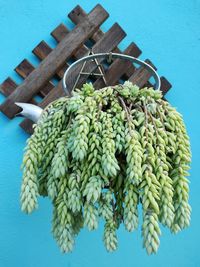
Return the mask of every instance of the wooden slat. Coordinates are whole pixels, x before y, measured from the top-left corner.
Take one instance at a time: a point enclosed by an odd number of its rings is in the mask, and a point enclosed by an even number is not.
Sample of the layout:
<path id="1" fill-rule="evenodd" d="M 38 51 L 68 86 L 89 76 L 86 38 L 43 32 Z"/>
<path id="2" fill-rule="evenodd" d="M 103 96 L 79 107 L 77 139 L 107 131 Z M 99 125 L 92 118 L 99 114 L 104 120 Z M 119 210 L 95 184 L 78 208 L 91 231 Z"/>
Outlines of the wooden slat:
<path id="1" fill-rule="evenodd" d="M 15 70 L 21 77 L 25 79 L 35 68 L 27 59 L 24 59 L 15 69 Z M 39 91 L 40 95 L 44 97 L 46 95 L 51 91 L 54 87 L 53 83 L 49 81 L 49 82 L 46 83 L 44 87 Z"/>
<path id="2" fill-rule="evenodd" d="M 134 73 L 135 69 L 132 63 L 126 60 L 116 59 L 110 66 L 106 72 L 105 76 L 106 82 L 107 80 L 108 85 L 113 85 L 117 84 L 119 80 L 125 73 L 129 72 L 130 74 L 130 75 Z M 123 53 L 131 56 L 137 57 L 141 54 L 141 50 L 133 43 L 131 43 Z M 95 81 L 94 86 L 97 89 L 102 88 L 104 85 L 104 83 L 102 79 L 100 78 Z"/>
<path id="3" fill-rule="evenodd" d="M 24 59 L 14 70 L 23 78 L 25 79 L 35 68 L 27 59 Z"/>
<path id="4" fill-rule="evenodd" d="M 34 66 L 26 60 L 19 64 L 15 70 L 21 76 L 26 79 L 23 84 L 19 86 L 10 78 L 5 80 L 0 87 L 0 91 L 7 96 L 12 95 L 0 107 L 8 117 L 12 118 L 18 109 L 14 103 L 16 101 L 30 102 L 32 96 L 42 91 L 47 87 L 47 91 L 41 95 L 45 97 L 38 105 L 43 108 L 47 106 L 52 101 L 64 95 L 61 81 L 54 87 L 50 80 L 55 75 L 61 79 L 65 71 L 69 65 L 65 62 L 69 59 L 78 59 L 88 54 L 90 50 L 84 43 L 90 39 L 94 44 L 92 48 L 94 53 L 111 51 L 118 53 L 122 53 L 117 46 L 120 41 L 124 38 L 125 34 L 123 30 L 116 23 L 105 35 L 99 27 L 102 22 L 108 17 L 108 13 L 98 4 L 88 15 L 80 6 L 76 6 L 68 16 L 77 26 L 70 32 L 68 28 L 62 23 L 51 32 L 54 39 L 60 44 L 53 50 L 46 42 L 42 41 L 32 52 L 42 61 L 38 68 L 34 70 Z M 106 78 L 109 85 L 113 85 L 118 83 L 120 79 L 129 79 L 134 83 L 141 87 L 148 85 L 151 86 L 149 79 L 151 75 L 145 68 L 141 67 L 137 69 L 130 63 L 116 58 L 106 71 Z M 124 53 L 137 57 L 141 54 L 141 50 L 132 42 Z M 76 66 L 68 79 L 68 86 L 71 88 L 82 66 Z M 32 125 L 34 123 L 26 119 L 19 125 L 29 133 L 33 132 Z M 164 95 L 171 87 L 171 84 L 163 77 L 161 77 L 161 89 Z M 96 66 L 93 62 L 89 62 L 85 71 L 91 72 L 95 70 Z M 100 88 L 104 86 L 103 80 L 99 78 L 94 83 L 95 88 Z M 87 75 L 80 80 L 78 87 L 87 81 Z M 17 93 L 12 91 L 18 91 L 22 87 L 23 95 Z M 30 78 L 35 71 L 36 77 Z M 27 92 L 31 87 L 31 93 Z M 154 67 L 151 62 L 146 60 Z M 6 107 L 7 104 L 12 107 Z M 50 66 L 53 62 L 54 66 Z M 99 58 L 99 63 L 102 63 Z M 51 86 L 48 88 L 48 83 Z M 52 54 L 54 58 L 52 60 Z"/>
<path id="5" fill-rule="evenodd" d="M 0 89 L 0 91 L 3 95 L 7 97 L 8 96 L 16 89 L 18 85 L 16 84 L 14 80 L 11 80 L 13 79 L 9 77 L 1 84 Z"/>
<path id="6" fill-rule="evenodd" d="M 21 109 L 13 103 L 17 101 L 22 102 L 28 102 L 45 84 L 55 73 L 57 69 L 61 67 L 72 53 L 77 50 L 81 43 L 84 43 L 108 17 L 108 13 L 99 5 L 97 5 L 88 16 L 84 19 L 82 23 L 78 24 L 58 45 L 50 54 L 50 55 L 43 60 L 40 64 L 25 80 L 6 100 L 0 107 L 2 112 L 10 118 L 13 118 L 16 113 Z"/>
<path id="7" fill-rule="evenodd" d="M 81 22 L 87 15 L 87 14 L 78 4 L 68 15 L 68 16 L 72 21 L 75 24 L 77 24 Z M 91 37 L 90 39 L 95 42 L 99 41 L 103 36 L 104 34 L 102 30 L 100 29 L 98 29 Z M 133 73 L 133 69 L 131 68 L 126 70 L 128 71 L 124 73 L 127 78 L 130 77 Z M 122 53 L 120 49 L 117 46 L 113 51 L 113 52 L 118 53 Z M 140 55 L 142 53 L 141 49 L 140 51 Z"/>
<path id="8" fill-rule="evenodd" d="M 141 66 L 142 67 L 139 67 L 129 79 L 129 81 L 130 81 L 134 84 L 135 84 L 141 88 L 142 87 L 145 85 L 152 75 L 151 74 L 145 67 Z M 151 61 L 147 59 L 147 60 L 144 61 L 149 64 L 156 70 L 156 68 Z"/>
<path id="9" fill-rule="evenodd" d="M 60 24 L 51 34 L 55 39 L 58 42 L 62 41 L 62 39 L 66 37 L 66 35 L 70 32 L 64 24 Z M 89 53 L 89 50 L 87 46 L 85 45 L 83 45 L 79 47 L 79 48 L 75 53 L 71 55 L 74 59 L 78 59 Z M 63 68 L 59 70 L 58 75 L 61 79 L 63 77 L 64 73 L 68 66 L 67 63 Z M 104 34 L 102 31 L 101 38 Z M 86 13 L 84 13 L 84 18 L 86 15 Z"/>
<path id="10" fill-rule="evenodd" d="M 86 16 L 88 14 L 78 5 L 69 13 L 68 17 L 76 24 L 80 23 Z M 58 42 L 62 40 L 69 31 L 64 24 L 60 24 L 51 34 Z M 125 65 L 125 72 L 122 73 L 128 78 L 132 75 L 134 71 L 134 67 L 130 64 L 126 65 L 127 64 L 123 64 L 123 68 Z M 87 54 L 87 50 L 89 50 L 84 46 L 83 45 L 74 55 L 75 60 L 80 58 L 80 55 Z M 94 34 L 92 39 L 96 42 L 102 38 L 104 34 L 99 28 Z M 141 54 L 141 50 L 134 44 L 135 46 L 135 53 L 131 54 L 136 57 L 137 57 Z M 114 48 L 114 52 L 121 53 L 121 52 L 117 47 L 115 50 Z M 117 64 L 121 64 L 122 61 L 118 59 Z M 99 79 L 99 83 L 101 82 L 102 84 L 102 79 Z M 97 86 L 97 83 L 96 86 L 99 88 L 100 84 Z M 63 71 L 62 75 L 62 77 L 64 73 Z"/>
<path id="11" fill-rule="evenodd" d="M 34 67 L 28 60 L 24 59 L 15 69 L 15 70 L 21 77 L 26 78 L 34 69 Z M 45 58 L 52 51 L 51 47 L 47 45 L 44 41 L 42 41 L 33 49 L 33 53 L 41 60 Z M 18 85 L 9 77 L 1 84 L 0 88 L 0 92 L 5 96 L 8 96 L 16 89 Z M 65 25 L 61 23 L 61 24 L 52 31 L 51 35 L 59 42 L 64 38 L 69 31 Z M 50 81 L 40 92 L 43 97 L 46 95 L 53 89 L 54 86 Z M 33 99 L 32 103 L 36 103 Z"/>
<path id="12" fill-rule="evenodd" d="M 65 25 L 64 24 L 60 24 L 51 34 L 55 39 L 58 43 L 59 42 L 63 40 L 63 38 L 65 38 L 69 31 Z M 76 59 L 80 58 L 80 54 L 81 56 L 85 54 L 89 51 L 87 46 L 83 45 L 81 45 L 75 53 L 70 56 L 73 56 L 75 60 Z M 102 35 L 103 37 L 103 34 Z"/>
<path id="13" fill-rule="evenodd" d="M 53 50 L 45 41 L 41 41 L 32 51 L 34 55 L 38 57 L 41 61 L 47 57 Z M 56 74 L 57 77 L 61 79 L 63 76 L 64 71 L 67 69 L 68 65 L 66 64 L 64 64 L 64 68 L 63 66 L 60 70 L 57 70 L 55 74 Z"/>
<path id="14" fill-rule="evenodd" d="M 78 4 L 68 15 L 68 16 L 72 21 L 75 24 L 77 24 L 81 22 L 87 15 L 87 14 Z"/>
<path id="15" fill-rule="evenodd" d="M 77 24 L 82 22 L 87 15 L 87 14 L 84 10 L 83 8 L 78 5 L 68 14 L 68 16 L 72 21 L 73 23 L 77 25 Z M 90 40 L 91 40 L 96 43 L 98 41 L 103 37 L 104 33 L 101 29 L 97 29 L 97 31 L 95 31 L 95 33 L 91 36 Z M 121 53 L 120 49 L 116 47 L 114 51 L 112 52 Z"/>
<path id="16" fill-rule="evenodd" d="M 18 85 L 16 83 L 12 78 L 8 77 L 1 85 L 0 87 L 0 91 L 3 95 L 7 97 L 11 94 L 12 94 L 15 89 L 16 89 Z M 33 99 L 29 102 L 32 104 L 38 105 L 37 104 L 37 102 Z"/>
<path id="17" fill-rule="evenodd" d="M 78 5 L 68 14 L 68 16 L 72 21 L 73 23 L 77 25 L 78 24 L 82 22 L 87 15 L 87 14 L 84 10 L 83 8 Z M 90 39 L 96 43 L 98 41 L 103 37 L 104 33 L 101 29 L 97 29 L 93 35 L 92 35 Z M 120 53 L 120 51 L 117 47 L 115 51 L 116 53 Z"/>
<path id="18" fill-rule="evenodd" d="M 169 91 L 172 86 L 170 82 L 164 77 L 162 75 L 161 80 L 161 91 L 163 92 L 163 96 L 164 95 Z"/>
<path id="19" fill-rule="evenodd" d="M 95 53 L 106 52 L 110 52 L 114 50 L 121 41 L 126 35 L 126 34 L 120 26 L 116 23 L 110 28 L 110 30 L 109 31 L 105 33 L 103 37 L 92 47 L 92 51 Z M 67 84 L 70 90 L 72 89 L 77 76 L 80 71 L 81 65 L 81 64 L 75 67 L 74 67 L 73 71 L 74 72 L 69 75 L 67 80 Z M 84 71 L 88 72 L 90 73 L 94 71 L 96 67 L 96 64 L 90 60 L 85 67 Z M 86 82 L 89 75 L 85 75 L 80 77 L 78 84 L 77 82 L 77 86 L 79 89 L 82 85 L 82 84 Z M 98 62 L 101 63 L 103 59 L 98 59 Z"/>
<path id="20" fill-rule="evenodd" d="M 106 51 L 110 51 L 119 43 L 122 38 L 124 38 L 125 34 L 121 28 L 118 24 L 114 24 L 110 29 L 104 36 L 102 39 L 97 42 L 93 48 L 95 53 L 102 51 L 102 52 Z M 45 97 L 41 103 L 46 102 L 44 103 L 48 104 L 54 100 L 56 99 L 59 94 L 63 93 L 62 84 L 62 82 L 59 82 L 57 86 L 54 89 L 54 90 L 49 93 L 48 96 Z M 72 82 L 74 82 L 76 76 L 77 77 L 77 73 L 75 73 L 75 70 L 76 66 L 73 71 L 73 77 L 68 77 L 67 81 L 71 80 L 71 82 L 68 82 L 70 88 L 71 86 L 72 88 Z M 93 71 L 95 66 L 93 63 L 91 66 L 90 64 L 90 70 Z M 83 54 L 79 54 L 79 58 L 85 56 L 85 52 L 84 50 L 83 52 L 82 50 Z M 87 53 L 90 51 L 88 50 L 86 52 Z"/>
<path id="21" fill-rule="evenodd" d="M 69 30 L 65 25 L 61 23 L 61 24 L 52 31 L 51 34 L 57 42 L 61 42 L 67 35 L 69 32 Z M 62 79 L 62 78 L 64 74 L 64 73 L 68 67 L 68 66 L 67 62 L 61 69 L 57 70 L 57 72 L 56 73 L 58 77 Z"/>
<path id="22" fill-rule="evenodd" d="M 164 97 L 165 95 L 168 91 L 169 91 L 172 86 L 166 78 L 162 76 L 161 78 L 160 76 L 161 84 L 160 90 L 162 91 Z M 153 86 L 149 81 L 143 86 L 148 87 L 153 87 Z"/>
<path id="23" fill-rule="evenodd" d="M 35 55 L 41 60 L 42 60 L 48 56 L 52 51 L 53 50 L 45 41 L 41 41 L 32 51 L 34 55 Z"/>
<path id="24" fill-rule="evenodd" d="M 113 25 L 103 37 L 102 39 L 97 42 L 93 48 L 93 49 L 95 53 L 107 51 L 112 51 L 125 36 L 126 35 L 125 33 L 120 26 L 117 23 Z M 39 106 L 43 108 L 51 102 L 58 98 L 59 97 L 64 95 L 64 92 L 62 88 L 62 82 L 59 82 L 57 86 L 43 99 L 39 105 Z M 72 88 L 75 78 L 78 74 L 80 67 L 80 66 L 77 68 L 75 67 L 71 76 L 69 80 L 68 85 Z M 26 119 L 19 125 L 25 130 L 30 132 L 32 123 L 28 120 Z M 95 67 L 94 63 L 90 63 L 92 64 L 88 64 L 89 68 L 88 71 L 93 71 Z M 81 80 L 81 83 L 84 83 L 87 78 L 86 76 L 85 78 Z M 80 58 L 84 56 L 85 54 L 79 54 Z M 85 50 L 81 52 L 85 53 Z M 89 50 L 87 50 L 88 54 Z M 79 52 L 80 53 L 80 49 Z"/>
<path id="25" fill-rule="evenodd" d="M 51 33 L 51 34 L 55 39 L 58 43 L 59 42 L 63 40 L 69 32 L 68 28 L 62 23 L 56 27 Z"/>
<path id="26" fill-rule="evenodd" d="M 58 42 L 62 41 L 66 36 L 69 32 L 68 28 L 63 24 L 60 24 L 51 34 L 55 39 Z M 77 51 L 75 51 L 75 53 L 71 55 L 71 58 L 77 59 L 81 57 L 80 56 L 87 54 L 88 50 L 88 48 L 84 45 L 83 45 L 79 47 Z M 60 69 L 57 73 L 60 78 L 62 78 L 64 74 L 64 73 L 68 67 L 68 64 L 64 64 L 66 65 Z"/>
<path id="27" fill-rule="evenodd" d="M 72 21 L 75 24 L 81 23 L 87 15 L 87 14 L 78 4 L 68 15 L 68 16 Z M 104 34 L 99 28 L 91 37 L 90 39 L 95 42 L 99 41 L 101 39 Z"/>

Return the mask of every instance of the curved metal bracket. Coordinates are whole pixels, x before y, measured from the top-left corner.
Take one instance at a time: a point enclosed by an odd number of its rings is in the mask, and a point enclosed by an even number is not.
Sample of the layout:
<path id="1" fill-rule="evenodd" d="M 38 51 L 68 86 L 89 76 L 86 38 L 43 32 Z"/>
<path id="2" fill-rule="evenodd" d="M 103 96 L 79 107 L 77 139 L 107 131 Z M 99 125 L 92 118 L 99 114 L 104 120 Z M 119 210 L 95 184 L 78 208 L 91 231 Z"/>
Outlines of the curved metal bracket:
<path id="1" fill-rule="evenodd" d="M 71 69 L 82 62 L 87 61 L 98 58 L 103 58 L 108 60 L 108 62 L 111 62 L 112 58 L 118 58 L 128 60 L 132 62 L 133 63 L 135 63 L 145 67 L 151 74 L 153 77 L 155 81 L 155 85 L 154 86 L 155 90 L 160 90 L 161 83 L 160 78 L 158 74 L 151 65 L 139 59 L 128 55 L 116 53 L 111 53 L 111 52 L 109 53 L 101 53 L 89 55 L 82 58 L 78 60 L 71 64 L 67 70 L 65 71 L 62 82 L 65 93 L 69 95 L 69 91 L 66 84 L 67 75 L 68 75 Z"/>

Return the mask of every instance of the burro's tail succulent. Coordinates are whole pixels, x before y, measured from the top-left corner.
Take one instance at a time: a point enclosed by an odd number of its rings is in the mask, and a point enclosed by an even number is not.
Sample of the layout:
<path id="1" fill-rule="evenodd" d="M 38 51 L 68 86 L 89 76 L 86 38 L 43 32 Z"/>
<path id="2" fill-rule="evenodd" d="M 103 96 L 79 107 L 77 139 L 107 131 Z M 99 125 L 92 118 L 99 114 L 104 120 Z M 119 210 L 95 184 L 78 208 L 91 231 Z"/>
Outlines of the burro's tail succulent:
<path id="1" fill-rule="evenodd" d="M 141 225 L 144 246 L 148 254 L 156 253 L 160 244 L 161 224 L 168 227 L 174 234 L 189 226 L 191 209 L 189 202 L 188 172 L 191 159 L 189 140 L 182 117 L 170 104 L 163 100 L 161 92 L 148 88 L 140 89 L 129 82 L 123 85 L 111 86 L 95 91 L 91 84 L 85 84 L 81 90 L 74 90 L 72 97 L 63 97 L 53 102 L 43 111 L 27 104 L 18 103 L 23 109 L 22 114 L 35 121 L 34 132 L 27 142 L 22 165 L 23 175 L 21 190 L 21 209 L 28 214 L 38 208 L 38 196 L 49 196 L 53 206 L 52 233 L 62 252 L 69 252 L 73 250 L 75 239 L 82 227 L 86 227 L 91 231 L 97 229 L 100 216 L 105 222 L 103 240 L 107 251 L 115 251 L 118 245 L 117 230 L 123 223 L 126 230 L 130 232 L 134 231 Z M 139 216 L 138 204 L 142 205 L 142 216 Z"/>

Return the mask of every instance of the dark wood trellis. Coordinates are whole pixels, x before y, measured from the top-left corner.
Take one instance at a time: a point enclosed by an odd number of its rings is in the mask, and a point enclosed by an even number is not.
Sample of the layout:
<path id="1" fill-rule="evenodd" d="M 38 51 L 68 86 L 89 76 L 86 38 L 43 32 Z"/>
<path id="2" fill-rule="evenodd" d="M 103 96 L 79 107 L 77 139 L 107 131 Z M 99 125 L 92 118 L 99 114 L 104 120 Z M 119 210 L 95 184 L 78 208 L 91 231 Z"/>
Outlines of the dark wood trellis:
<path id="1" fill-rule="evenodd" d="M 68 15 L 68 16 L 76 26 L 71 31 L 63 24 L 58 25 L 51 33 L 54 39 L 59 43 L 53 50 L 45 41 L 41 41 L 32 51 L 35 56 L 42 61 L 36 69 L 26 58 L 14 70 L 25 80 L 18 86 L 15 81 L 9 77 L 1 84 L 0 89 L 1 93 L 7 97 L 5 101 L 1 104 L 0 109 L 8 118 L 12 119 L 21 109 L 14 104 L 16 102 L 24 102 L 33 103 L 43 108 L 52 101 L 64 95 L 61 80 L 65 71 L 71 62 L 82 57 L 87 55 L 92 50 L 93 53 L 108 52 L 113 52 L 122 53 L 118 47 L 119 43 L 125 38 L 126 34 L 117 22 L 105 33 L 100 28 L 101 25 L 109 16 L 108 12 L 99 4 L 87 14 L 80 6 L 76 6 Z M 130 62 L 116 59 L 105 69 L 105 77 L 109 85 L 116 85 L 119 81 L 128 79 L 140 87 L 152 85 L 149 83 L 150 75 L 144 67 L 134 67 Z M 137 57 L 142 53 L 136 44 L 132 42 L 123 52 L 125 54 Z M 172 87 L 165 77 L 161 77 L 161 89 L 164 95 Z M 27 132 L 32 134 L 32 121 L 25 119 L 19 125 Z M 101 88 L 104 84 L 102 79 L 97 77 L 93 81 L 96 89 Z M 90 73 L 95 70 L 95 65 L 93 61 L 87 64 L 87 69 Z M 82 85 L 87 80 L 88 76 L 84 76 L 79 80 L 78 87 Z M 80 70 L 79 68 L 75 68 L 71 75 L 75 78 Z M 38 104 L 34 97 L 39 94 L 43 99 Z M 59 80 L 58 84 L 55 86 L 51 79 L 55 78 Z M 145 60 L 156 69 L 150 60 Z M 71 83 L 74 80 L 70 78 Z"/>

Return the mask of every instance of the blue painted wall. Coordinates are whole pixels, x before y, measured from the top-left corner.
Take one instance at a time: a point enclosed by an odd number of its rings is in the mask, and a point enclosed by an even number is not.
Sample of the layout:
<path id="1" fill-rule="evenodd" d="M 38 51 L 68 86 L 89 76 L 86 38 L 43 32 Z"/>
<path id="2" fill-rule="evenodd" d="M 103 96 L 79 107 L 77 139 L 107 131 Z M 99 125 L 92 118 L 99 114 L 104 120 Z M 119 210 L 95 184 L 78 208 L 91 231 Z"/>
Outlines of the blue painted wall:
<path id="1" fill-rule="evenodd" d="M 131 0 L 121 1 L 107 0 L 98 0 L 110 12 L 111 16 L 102 29 L 107 30 L 116 20 L 125 29 L 128 35 L 121 46 L 123 50 L 131 41 L 135 41 L 144 52 L 141 58 L 150 57 L 159 70 L 159 74 L 163 74 L 173 83 L 173 88 L 167 96 L 168 100 L 183 114 L 191 140 L 193 156 L 191 175 L 190 200 L 193 209 L 191 227 L 175 236 L 167 230 L 163 230 L 160 249 L 156 256 L 147 256 L 142 247 L 141 235 L 139 230 L 131 234 L 127 233 L 122 227 L 119 231 L 119 251 L 109 255 L 105 250 L 102 243 L 102 226 L 98 231 L 90 233 L 86 230 L 82 231 L 77 241 L 75 251 L 69 255 L 62 255 L 56 245 L 50 232 L 51 209 L 50 202 L 41 198 L 39 210 L 30 216 L 20 213 L 19 198 L 21 179 L 20 165 L 27 136 L 18 126 L 21 118 L 9 121 L 4 115 L 0 114 L 0 246 L 0 267 L 60 267 L 64 266 L 73 267 L 106 267 L 111 266 L 120 267 L 124 266 L 129 267 L 133 266 L 188 267 L 200 266 L 199 242 L 200 238 L 199 226 L 200 214 L 200 180 L 199 176 L 200 126 L 199 114 L 200 86 L 200 0 L 194 0 L 187 1 L 181 0 L 156 0 L 152 1 L 144 0 L 137 1 Z M 21 81 L 12 70 L 24 57 L 29 58 L 36 66 L 38 62 L 29 51 L 43 39 L 55 46 L 54 42 L 49 35 L 50 31 L 62 21 L 71 25 L 65 15 L 77 4 L 81 4 L 88 12 L 97 2 L 93 0 L 88 1 L 62 0 L 56 1 L 50 0 L 0 0 L 0 81 L 2 81 L 9 75 L 19 82 Z M 4 98 L 0 95 L 0 103 Z"/>

